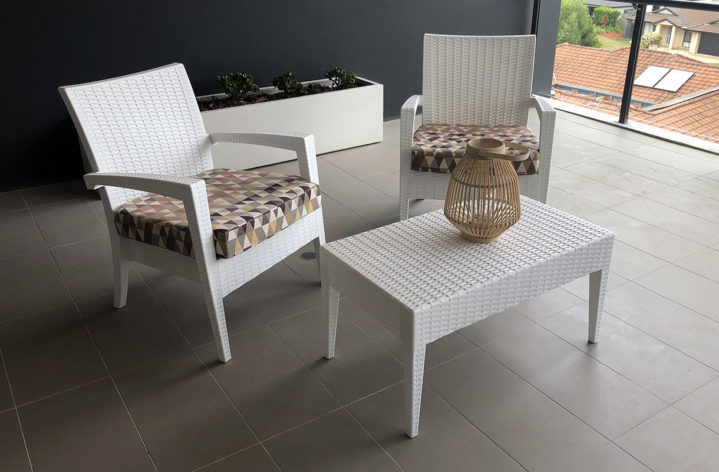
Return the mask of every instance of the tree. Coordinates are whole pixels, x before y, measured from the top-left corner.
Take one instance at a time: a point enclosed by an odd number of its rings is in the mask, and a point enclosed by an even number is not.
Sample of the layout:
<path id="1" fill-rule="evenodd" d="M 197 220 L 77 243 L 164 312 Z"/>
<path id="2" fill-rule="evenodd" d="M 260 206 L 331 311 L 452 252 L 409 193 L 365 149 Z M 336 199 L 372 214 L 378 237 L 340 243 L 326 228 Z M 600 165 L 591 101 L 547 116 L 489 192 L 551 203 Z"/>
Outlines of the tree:
<path id="1" fill-rule="evenodd" d="M 586 46 L 595 47 L 599 47 L 599 39 L 597 34 L 594 30 L 593 24 L 586 5 L 583 0 L 562 0 L 561 2 L 557 44 L 566 42 Z"/>
<path id="2" fill-rule="evenodd" d="M 644 34 L 641 38 L 640 47 L 646 49 L 653 45 L 657 46 L 661 44 L 662 37 L 659 33 L 653 32 L 649 32 Z"/>
<path id="3" fill-rule="evenodd" d="M 595 9 L 593 13 L 593 23 L 598 26 L 605 28 L 614 28 L 621 13 L 619 10 L 615 9 L 606 6 L 602 6 Z"/>

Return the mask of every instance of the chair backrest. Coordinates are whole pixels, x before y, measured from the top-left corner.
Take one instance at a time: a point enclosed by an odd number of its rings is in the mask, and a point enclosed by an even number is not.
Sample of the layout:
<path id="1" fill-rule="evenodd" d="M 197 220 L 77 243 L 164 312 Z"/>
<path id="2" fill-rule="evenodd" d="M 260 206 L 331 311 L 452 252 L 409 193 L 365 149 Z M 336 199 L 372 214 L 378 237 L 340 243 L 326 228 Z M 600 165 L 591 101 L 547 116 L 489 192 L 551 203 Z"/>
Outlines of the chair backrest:
<path id="1" fill-rule="evenodd" d="M 151 173 L 190 176 L 212 167 L 212 160 L 209 148 L 210 144 L 188 76 L 183 64 L 172 64 L 166 66 L 134 74 L 101 81 L 59 88 L 60 92 L 71 115 L 93 171 L 129 173 Z M 144 193 L 118 188 L 106 188 L 111 209 Z"/>
<path id="2" fill-rule="evenodd" d="M 535 45 L 535 35 L 497 36 L 465 36 L 426 34 L 424 38 L 423 77 L 423 122 L 434 124 L 470 124 L 526 126 L 531 98 Z"/>

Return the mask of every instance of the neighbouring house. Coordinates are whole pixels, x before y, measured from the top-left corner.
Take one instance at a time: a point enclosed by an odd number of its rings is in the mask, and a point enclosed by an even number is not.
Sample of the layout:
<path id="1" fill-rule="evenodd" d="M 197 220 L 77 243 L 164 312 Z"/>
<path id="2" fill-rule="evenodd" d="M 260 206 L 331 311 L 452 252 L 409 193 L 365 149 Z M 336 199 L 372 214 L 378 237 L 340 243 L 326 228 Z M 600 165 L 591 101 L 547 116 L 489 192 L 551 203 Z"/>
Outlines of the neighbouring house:
<path id="1" fill-rule="evenodd" d="M 603 6 L 612 8 L 618 10 L 620 10 L 623 14 L 628 11 L 634 12 L 634 5 L 630 2 L 619 2 L 608 0 L 585 0 L 585 4 L 587 5 L 590 17 L 591 15 L 592 17 L 595 9 Z"/>
<path id="2" fill-rule="evenodd" d="M 719 144 L 719 122 L 716 118 L 716 112 L 719 108 L 719 68 L 681 55 L 658 50 L 640 49 L 630 111 L 630 119 Z M 607 50 L 563 43 L 557 46 L 552 87 L 554 99 L 617 116 L 620 108 L 629 53 L 629 48 Z"/>
<path id="3" fill-rule="evenodd" d="M 719 12 L 704 11 L 687 8 L 663 7 L 645 14 L 643 34 L 654 30 L 663 37 L 661 47 L 670 50 L 683 50 L 693 54 L 703 54 L 715 56 L 719 56 Z"/>

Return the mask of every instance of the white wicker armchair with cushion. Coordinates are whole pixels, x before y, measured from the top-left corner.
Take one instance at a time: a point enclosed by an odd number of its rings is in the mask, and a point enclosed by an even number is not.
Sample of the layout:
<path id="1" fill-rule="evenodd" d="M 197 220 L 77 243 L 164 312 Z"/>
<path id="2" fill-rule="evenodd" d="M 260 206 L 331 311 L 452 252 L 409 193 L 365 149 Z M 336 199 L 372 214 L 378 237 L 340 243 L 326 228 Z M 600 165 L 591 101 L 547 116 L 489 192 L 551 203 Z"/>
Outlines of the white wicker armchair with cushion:
<path id="1" fill-rule="evenodd" d="M 183 64 L 172 64 L 160 68 L 112 79 L 60 88 L 60 92 L 74 122 L 94 172 L 84 176 L 88 188 L 99 190 L 109 230 L 114 270 L 114 306 L 119 309 L 126 304 L 128 285 L 128 263 L 135 261 L 196 281 L 202 286 L 219 359 L 224 362 L 231 359 L 223 302 L 224 297 L 309 242 L 314 241 L 316 250 L 325 240 L 313 135 L 263 132 L 207 134 Z M 212 168 L 211 146 L 219 142 L 234 142 L 281 148 L 296 152 L 301 176 L 296 176 Z"/>
<path id="2" fill-rule="evenodd" d="M 400 220 L 407 218 L 410 201 L 414 199 L 444 199 L 452 170 L 463 155 L 466 141 L 476 137 L 490 137 L 527 146 L 533 151 L 527 160 L 514 164 L 519 175 L 520 192 L 542 202 L 546 202 L 556 113 L 547 100 L 531 95 L 535 46 L 535 35 L 501 36 L 462 36 L 425 34 L 424 39 L 422 94 L 411 97 L 402 105 L 400 127 Z M 528 114 L 532 107 L 536 108 L 540 121 L 539 138 L 527 128 Z M 422 123 L 417 118 L 418 106 L 422 106 Z"/>

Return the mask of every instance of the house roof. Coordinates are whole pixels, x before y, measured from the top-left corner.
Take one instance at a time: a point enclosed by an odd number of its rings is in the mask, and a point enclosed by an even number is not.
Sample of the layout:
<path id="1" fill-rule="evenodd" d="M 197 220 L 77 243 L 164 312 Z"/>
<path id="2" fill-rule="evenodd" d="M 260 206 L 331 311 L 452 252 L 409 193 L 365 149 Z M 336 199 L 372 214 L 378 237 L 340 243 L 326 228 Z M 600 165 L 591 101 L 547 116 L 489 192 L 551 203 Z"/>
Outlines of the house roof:
<path id="1" fill-rule="evenodd" d="M 692 9 L 686 8 L 665 7 L 653 12 L 649 12 L 645 14 L 645 22 L 652 23 L 668 22 L 680 28 L 695 31 L 715 33 L 719 33 L 719 24 L 715 24 L 719 19 L 719 12 Z"/>
<path id="2" fill-rule="evenodd" d="M 716 117 L 719 109 L 719 90 L 712 90 L 719 86 L 719 68 L 681 55 L 650 49 L 640 49 L 636 73 L 637 77 L 650 66 L 655 66 L 694 72 L 693 76 L 675 92 L 634 85 L 632 99 L 663 105 L 648 112 L 634 103 L 631 112 L 632 119 L 660 124 L 668 129 L 690 131 L 683 134 L 707 136 L 715 136 L 714 141 L 719 143 L 719 121 Z M 563 43 L 557 46 L 556 51 L 553 82 L 559 99 L 587 107 L 617 114 L 621 100 L 612 97 L 622 96 L 629 48 L 607 50 Z M 596 97 L 560 90 L 558 84 L 572 85 L 598 92 Z"/>

